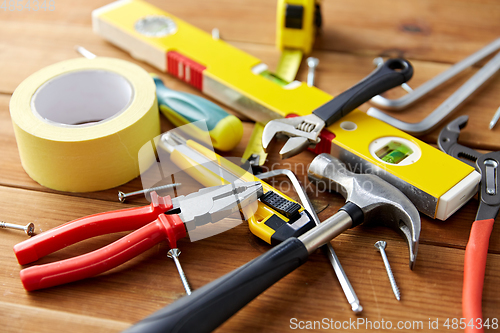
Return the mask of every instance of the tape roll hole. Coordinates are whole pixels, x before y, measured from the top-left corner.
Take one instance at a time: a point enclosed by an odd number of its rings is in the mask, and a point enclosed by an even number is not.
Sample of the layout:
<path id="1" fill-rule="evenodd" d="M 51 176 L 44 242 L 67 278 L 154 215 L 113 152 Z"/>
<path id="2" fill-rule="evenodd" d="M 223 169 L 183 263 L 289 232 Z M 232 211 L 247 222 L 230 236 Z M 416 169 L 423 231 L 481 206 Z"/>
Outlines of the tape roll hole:
<path id="1" fill-rule="evenodd" d="M 31 110 L 43 120 L 55 125 L 89 125 L 114 118 L 126 109 L 132 101 L 134 91 L 129 81 L 117 73 L 103 70 L 84 70 L 60 75 L 46 82 L 37 89 L 31 100 Z"/>
<path id="2" fill-rule="evenodd" d="M 345 121 L 341 123 L 340 126 L 343 130 L 349 131 L 353 131 L 357 129 L 357 127 L 356 123 L 349 121 Z"/>

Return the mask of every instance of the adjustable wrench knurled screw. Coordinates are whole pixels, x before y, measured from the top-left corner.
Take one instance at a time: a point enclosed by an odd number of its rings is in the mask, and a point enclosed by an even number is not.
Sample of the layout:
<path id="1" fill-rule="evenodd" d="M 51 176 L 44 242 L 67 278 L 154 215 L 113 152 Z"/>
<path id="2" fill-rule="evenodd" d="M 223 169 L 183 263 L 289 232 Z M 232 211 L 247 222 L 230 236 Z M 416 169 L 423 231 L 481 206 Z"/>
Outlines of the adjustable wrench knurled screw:
<path id="1" fill-rule="evenodd" d="M 374 245 L 380 252 L 387 272 L 390 282 L 392 288 L 394 293 L 397 300 L 400 301 L 400 292 L 391 269 L 385 250 L 385 248 L 387 244 L 385 241 L 377 241 Z"/>

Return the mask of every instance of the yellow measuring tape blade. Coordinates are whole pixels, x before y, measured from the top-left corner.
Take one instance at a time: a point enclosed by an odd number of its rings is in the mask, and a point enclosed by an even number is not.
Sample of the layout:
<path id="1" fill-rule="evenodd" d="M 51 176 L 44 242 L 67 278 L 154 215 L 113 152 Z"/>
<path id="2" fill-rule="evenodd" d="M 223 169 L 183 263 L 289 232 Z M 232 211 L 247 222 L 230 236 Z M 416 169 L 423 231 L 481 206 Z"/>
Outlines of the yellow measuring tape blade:
<path id="1" fill-rule="evenodd" d="M 251 158 L 251 156 L 254 161 L 258 156 L 258 165 L 261 166 L 265 163 L 267 156 L 263 148 L 262 143 L 262 135 L 265 124 L 264 126 L 262 123 L 256 123 L 253 130 L 248 144 L 242 157 L 242 163 Z"/>
<path id="2" fill-rule="evenodd" d="M 282 79 L 288 82 L 294 81 L 298 71 L 302 59 L 303 53 L 301 50 L 284 49 L 281 55 L 277 69 L 275 74 Z"/>

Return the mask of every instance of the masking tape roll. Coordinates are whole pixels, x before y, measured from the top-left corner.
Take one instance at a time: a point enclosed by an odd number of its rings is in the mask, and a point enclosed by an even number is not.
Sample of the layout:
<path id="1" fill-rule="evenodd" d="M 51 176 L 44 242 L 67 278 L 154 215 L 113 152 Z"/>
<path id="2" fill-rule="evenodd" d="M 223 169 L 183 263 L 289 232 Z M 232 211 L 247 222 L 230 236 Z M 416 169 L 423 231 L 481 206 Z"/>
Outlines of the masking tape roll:
<path id="1" fill-rule="evenodd" d="M 131 180 L 139 175 L 138 151 L 147 142 L 160 134 L 160 123 L 154 83 L 149 74 L 140 67 L 129 62 L 117 59 L 100 57 L 93 59 L 80 58 L 61 62 L 47 67 L 35 73 L 22 82 L 15 91 L 10 102 L 10 111 L 22 164 L 29 176 L 42 185 L 55 190 L 74 192 L 86 192 L 102 190 L 118 186 Z"/>

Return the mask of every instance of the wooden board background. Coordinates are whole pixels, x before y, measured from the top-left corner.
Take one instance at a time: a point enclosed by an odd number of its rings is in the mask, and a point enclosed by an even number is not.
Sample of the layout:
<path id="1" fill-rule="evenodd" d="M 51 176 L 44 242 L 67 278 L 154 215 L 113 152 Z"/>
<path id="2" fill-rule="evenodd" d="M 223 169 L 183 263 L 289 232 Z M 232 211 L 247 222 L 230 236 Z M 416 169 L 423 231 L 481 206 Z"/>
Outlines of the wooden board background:
<path id="1" fill-rule="evenodd" d="M 473 199 L 446 222 L 423 218 L 417 265 L 413 271 L 408 270 L 406 243 L 392 230 L 375 226 L 362 226 L 351 230 L 331 241 L 365 309 L 361 316 L 353 314 L 325 257 L 320 251 L 312 255 L 309 262 L 276 284 L 220 327 L 219 332 L 283 332 L 291 330 L 291 319 L 320 322 L 324 318 L 342 322 L 352 320 L 391 321 L 395 329 L 398 322 L 409 323 L 421 321 L 426 332 L 430 321 L 439 320 L 439 331 L 449 331 L 443 324 L 447 318 L 460 318 L 463 258 L 470 228 L 477 209 L 477 200 Z M 312 55 L 320 59 L 316 82 L 318 87 L 333 95 L 343 92 L 373 70 L 372 59 L 377 56 L 403 56 L 412 61 L 416 72 L 409 86 L 417 87 L 500 36 L 500 2 L 496 0 L 349 0 L 324 0 L 322 4 L 324 25 Z M 120 58 L 139 64 L 148 71 L 157 72 L 154 68 L 133 59 L 92 32 L 90 16 L 91 11 L 106 4 L 106 0 L 56 1 L 54 11 L 0 11 L 0 220 L 20 224 L 34 222 L 39 233 L 76 218 L 99 212 L 123 208 L 116 200 L 117 189 L 85 194 L 68 194 L 44 188 L 29 178 L 21 166 L 9 113 L 9 100 L 16 87 L 33 72 L 56 62 L 77 57 L 73 46 L 82 45 L 98 55 Z M 161 244 L 128 263 L 101 276 L 67 285 L 29 293 L 24 290 L 19 279 L 19 267 L 11 247 L 27 237 L 21 232 L 0 229 L 0 324 L 4 332 L 117 332 L 183 296 L 184 292 L 174 265 L 166 256 L 167 245 Z M 216 26 L 226 41 L 263 60 L 271 68 L 276 68 L 280 52 L 274 48 L 276 0 L 197 0 L 169 1 L 151 0 L 153 4 L 208 32 Z M 180 242 L 182 264 L 194 290 L 247 262 L 268 250 L 269 246 L 252 235 L 244 223 L 226 233 L 193 243 L 186 239 Z M 454 115 L 470 115 L 469 125 L 462 131 L 461 142 L 472 147 L 489 150 L 500 150 L 500 125 L 491 131 L 486 127 L 500 103 L 500 75 L 496 77 Z M 483 296 L 483 318 L 500 318 L 500 228 L 495 225 L 490 242 Z M 396 117 L 415 122 L 429 114 L 476 71 L 477 66 Z M 109 235 L 83 242 L 42 259 L 39 263 L 55 261 L 99 248 L 122 235 Z M 270 156 L 267 166 L 291 168 L 305 185 L 307 165 L 314 156 L 309 151 L 286 161 L 279 161 L 276 149 Z M 379 254 L 372 246 L 380 238 L 388 242 L 387 253 L 402 294 L 401 303 L 394 298 Z M 309 192 L 321 219 L 326 219 L 344 203 L 339 195 Z M 162 74 L 164 81 L 172 88 L 193 93 L 198 93 L 173 77 Z M 254 124 L 244 121 L 245 137 L 231 155 L 241 156 Z M 126 192 L 142 188 L 140 180 L 136 179 L 118 188 Z M 434 144 L 441 127 L 421 139 Z M 130 201 L 125 207 L 148 204 L 143 198 Z M 302 65 L 297 78 L 305 80 L 307 69 Z M 388 96 L 400 96 L 405 92 L 395 88 Z M 172 127 L 162 118 L 163 131 Z M 365 103 L 360 109 L 366 111 L 370 105 Z"/>

